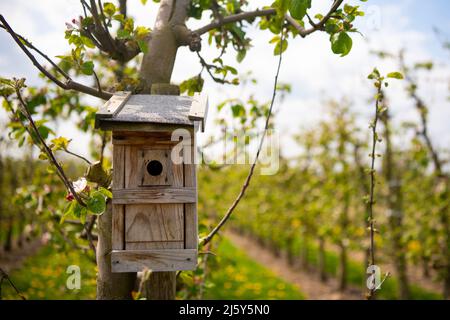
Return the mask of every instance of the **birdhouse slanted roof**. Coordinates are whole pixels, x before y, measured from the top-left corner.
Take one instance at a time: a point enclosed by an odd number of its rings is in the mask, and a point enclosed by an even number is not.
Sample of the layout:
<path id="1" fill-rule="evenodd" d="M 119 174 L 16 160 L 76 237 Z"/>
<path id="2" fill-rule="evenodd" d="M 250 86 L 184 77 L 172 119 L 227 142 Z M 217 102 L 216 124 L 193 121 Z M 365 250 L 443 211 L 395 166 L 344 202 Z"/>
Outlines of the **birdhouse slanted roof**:
<path id="1" fill-rule="evenodd" d="M 121 92 L 114 94 L 96 114 L 96 127 L 105 130 L 132 130 L 143 131 L 168 128 L 185 127 L 193 127 L 196 121 L 201 122 L 202 130 L 204 129 L 204 123 L 206 116 L 208 105 L 206 96 L 196 95 L 192 97 L 186 96 L 160 95 L 139 94 L 133 95 L 129 93 Z"/>

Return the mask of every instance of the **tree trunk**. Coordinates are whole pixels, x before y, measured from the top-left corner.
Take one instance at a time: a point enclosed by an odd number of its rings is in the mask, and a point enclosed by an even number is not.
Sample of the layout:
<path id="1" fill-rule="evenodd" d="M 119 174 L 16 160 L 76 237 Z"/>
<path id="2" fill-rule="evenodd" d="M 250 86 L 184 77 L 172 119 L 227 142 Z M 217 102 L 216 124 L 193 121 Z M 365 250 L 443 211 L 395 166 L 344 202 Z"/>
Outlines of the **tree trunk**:
<path id="1" fill-rule="evenodd" d="M 134 273 L 112 273 L 111 268 L 112 235 L 112 207 L 111 203 L 108 203 L 106 211 L 98 218 L 98 233 L 97 256 L 97 265 L 98 269 L 97 282 L 97 299 L 102 300 L 118 300 L 131 299 L 131 294 L 135 286 L 136 274 Z"/>
<path id="2" fill-rule="evenodd" d="M 303 236 L 302 242 L 303 242 L 301 247 L 300 262 L 301 268 L 305 270 L 305 271 L 309 270 L 309 262 L 308 258 L 309 254 L 309 241 L 308 237 L 306 233 L 304 233 Z"/>
<path id="3" fill-rule="evenodd" d="M 318 259 L 319 277 L 321 282 L 326 282 L 327 280 L 326 267 L 326 250 L 325 241 L 324 237 L 320 237 L 319 240 L 319 246 Z"/>
<path id="4" fill-rule="evenodd" d="M 339 286 L 338 288 L 341 292 L 346 290 L 347 286 L 347 273 L 348 275 L 347 268 L 347 254 L 346 245 L 341 243 L 339 247 L 340 247 L 339 260 L 339 272 L 338 276 Z"/>
<path id="5" fill-rule="evenodd" d="M 407 266 L 404 246 L 403 246 L 401 238 L 403 229 L 402 223 L 403 219 L 403 211 L 401 183 L 398 174 L 394 176 L 395 166 L 393 156 L 390 128 L 390 117 L 389 112 L 387 109 L 382 118 L 384 126 L 384 138 L 386 146 L 385 154 L 384 169 L 385 178 L 388 184 L 388 194 L 387 198 L 390 215 L 388 221 L 390 232 L 391 247 L 394 264 L 399 285 L 398 292 L 399 299 L 406 300 L 410 298 L 409 282 L 407 275 Z"/>
<path id="6" fill-rule="evenodd" d="M 188 0 L 161 0 L 159 9 L 155 24 L 148 43 L 148 53 L 144 54 L 140 72 L 141 85 L 139 89 L 143 93 L 151 93 L 153 84 L 160 83 L 169 85 L 179 44 L 175 27 L 184 26 L 187 15 Z M 107 212 L 98 220 L 99 236 L 99 242 L 97 250 L 98 267 L 99 271 L 97 289 L 97 299 L 128 299 L 135 282 L 136 274 L 129 274 L 111 273 L 111 267 L 110 262 L 112 214 L 110 205 Z M 153 272 L 147 282 L 144 294 L 148 299 L 175 299 L 175 288 L 176 272 Z"/>

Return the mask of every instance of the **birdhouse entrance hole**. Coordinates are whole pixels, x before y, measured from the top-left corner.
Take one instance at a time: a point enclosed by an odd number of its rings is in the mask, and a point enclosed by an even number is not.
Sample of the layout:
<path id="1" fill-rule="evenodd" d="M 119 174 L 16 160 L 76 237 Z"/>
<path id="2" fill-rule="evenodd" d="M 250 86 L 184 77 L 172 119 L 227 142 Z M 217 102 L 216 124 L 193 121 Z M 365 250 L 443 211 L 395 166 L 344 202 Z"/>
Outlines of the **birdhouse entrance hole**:
<path id="1" fill-rule="evenodd" d="M 162 173 L 163 169 L 163 167 L 160 161 L 156 160 L 151 160 L 147 165 L 147 172 L 152 176 L 158 176 Z"/>

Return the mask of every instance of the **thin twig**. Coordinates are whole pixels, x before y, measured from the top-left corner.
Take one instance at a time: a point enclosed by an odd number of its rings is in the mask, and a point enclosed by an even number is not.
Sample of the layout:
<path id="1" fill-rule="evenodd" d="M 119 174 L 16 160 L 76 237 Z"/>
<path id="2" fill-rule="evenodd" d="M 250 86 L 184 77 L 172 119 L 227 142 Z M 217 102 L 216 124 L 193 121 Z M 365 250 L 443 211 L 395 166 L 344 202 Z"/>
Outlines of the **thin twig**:
<path id="1" fill-rule="evenodd" d="M 16 88 L 16 93 L 19 103 L 23 106 L 20 109 L 29 122 L 32 129 L 36 136 L 37 136 L 43 150 L 47 155 L 50 161 L 54 166 L 57 170 L 59 176 L 68 190 L 72 193 L 77 202 L 81 205 L 85 207 L 86 205 L 77 193 L 76 193 L 72 184 L 67 177 L 64 171 L 56 159 L 52 151 L 43 138 L 38 129 L 32 117 L 27 108 L 27 105 L 22 96 L 19 88 Z"/>
<path id="2" fill-rule="evenodd" d="M 250 20 L 259 17 L 270 16 L 276 14 L 276 9 L 271 8 L 269 9 L 258 9 L 254 11 L 243 12 L 236 14 L 227 16 L 220 19 L 216 19 L 210 23 L 200 28 L 193 31 L 194 34 L 201 35 L 206 33 L 210 31 L 221 27 L 224 25 L 237 22 Z M 314 23 L 312 27 L 308 29 L 306 29 L 303 27 L 294 19 L 289 15 L 284 16 L 288 22 L 296 28 L 301 37 L 305 37 L 310 34 L 318 30 L 322 30 L 327 21 L 328 21 L 340 6 L 344 0 L 335 0 L 333 4 L 328 12 L 318 23 Z"/>
<path id="3" fill-rule="evenodd" d="M 21 49 L 27 56 L 31 61 L 36 68 L 40 71 L 50 80 L 63 89 L 68 90 L 73 90 L 107 100 L 114 94 L 101 90 L 100 86 L 98 90 L 93 88 L 79 83 L 75 81 L 66 73 L 62 69 L 58 67 L 56 63 L 52 61 L 49 57 L 39 50 L 27 40 L 23 36 L 16 34 L 14 30 L 10 26 L 2 15 L 0 13 L 0 20 L 2 23 L 2 28 L 6 30 Z M 64 82 L 60 80 L 54 75 L 48 71 L 40 64 L 32 53 L 27 49 L 29 48 L 35 51 L 51 64 L 56 70 L 60 74 L 67 80 Z"/>
<path id="4" fill-rule="evenodd" d="M 75 153 L 65 148 L 62 150 L 67 153 L 84 161 L 88 164 L 90 165 L 92 164 L 91 161 L 90 161 L 86 158 L 85 157 Z"/>
<path id="5" fill-rule="evenodd" d="M 270 120 L 274 104 L 277 92 L 278 83 L 278 79 L 281 67 L 282 61 L 282 49 L 280 53 L 277 67 L 274 81 L 273 92 L 272 97 L 263 132 L 259 144 L 254 162 L 252 164 L 244 183 L 241 188 L 240 192 L 237 197 L 229 208 L 226 213 L 222 219 L 214 229 L 205 237 L 200 240 L 200 246 L 203 246 L 210 242 L 211 240 L 219 231 L 231 216 L 234 210 L 244 196 L 246 191 L 249 186 L 251 180 L 263 145 L 268 128 L 269 128 Z M 281 41 L 283 41 L 285 36 L 284 30 L 282 30 Z"/>
<path id="6" fill-rule="evenodd" d="M 375 266 L 375 246 L 374 242 L 375 232 L 374 219 L 373 210 L 375 199 L 374 201 L 375 181 L 375 167 L 376 149 L 376 145 L 378 140 L 377 131 L 377 126 L 379 119 L 379 107 L 382 100 L 382 83 L 379 83 L 377 89 L 377 93 L 376 97 L 374 119 L 371 125 L 372 131 L 372 144 L 370 158 L 371 156 L 370 179 L 370 187 L 369 204 L 368 208 L 369 212 L 369 216 L 370 242 L 370 257 L 369 266 Z M 376 288 L 370 288 L 367 296 L 369 300 L 370 299 L 374 298 Z"/>
<path id="7" fill-rule="evenodd" d="M 211 78 L 216 82 L 222 84 L 232 84 L 232 82 L 228 81 L 229 80 L 219 78 L 215 76 L 212 72 L 212 69 L 216 70 L 220 68 L 215 65 L 211 64 L 208 64 L 204 58 L 200 55 L 199 51 L 196 52 L 200 60 L 200 62 L 203 68 L 202 67 L 202 71 L 205 69 L 206 69 Z M 201 75 L 201 71 L 199 75 Z"/>
<path id="8" fill-rule="evenodd" d="M 6 279 L 19 297 L 23 300 L 27 300 L 24 295 L 20 292 L 11 279 L 7 273 L 0 267 L 0 293 L 1 291 L 1 284 L 4 278 L 5 279 Z M 0 299 L 1 301 L 1 297 L 0 295 Z"/>

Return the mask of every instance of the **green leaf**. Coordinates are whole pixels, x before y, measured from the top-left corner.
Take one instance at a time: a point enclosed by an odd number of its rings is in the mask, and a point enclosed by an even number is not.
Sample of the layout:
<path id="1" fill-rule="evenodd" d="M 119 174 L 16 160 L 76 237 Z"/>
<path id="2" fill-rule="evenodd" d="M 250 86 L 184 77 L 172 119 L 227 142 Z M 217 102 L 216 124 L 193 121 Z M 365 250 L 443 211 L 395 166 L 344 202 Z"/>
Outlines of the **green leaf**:
<path id="1" fill-rule="evenodd" d="M 343 57 L 347 55 L 351 50 L 352 46 L 352 40 L 350 36 L 345 32 L 339 32 L 341 33 L 334 34 L 331 36 L 332 52 L 336 54 L 340 54 L 342 58 Z"/>
<path id="2" fill-rule="evenodd" d="M 390 72 L 392 73 L 388 73 L 387 76 L 389 78 L 397 79 L 401 80 L 405 78 L 404 77 L 402 73 L 398 72 Z"/>
<path id="3" fill-rule="evenodd" d="M 120 39 L 129 39 L 131 35 L 130 31 L 122 29 L 119 29 L 117 32 L 117 38 Z"/>
<path id="4" fill-rule="evenodd" d="M 87 206 L 88 210 L 94 214 L 99 215 L 103 213 L 106 209 L 106 201 L 105 196 L 100 192 L 95 190 L 87 202 Z"/>
<path id="5" fill-rule="evenodd" d="M 307 9 L 311 8 L 311 0 L 291 0 L 289 8 L 289 11 L 292 17 L 298 20 L 302 20 L 306 14 L 307 13 Z"/>
<path id="6" fill-rule="evenodd" d="M 287 49 L 288 45 L 288 44 L 287 40 L 283 39 L 282 42 L 280 38 L 280 41 L 277 42 L 275 47 L 274 50 L 274 55 L 279 55 Z"/>
<path id="7" fill-rule="evenodd" d="M 94 72 L 94 63 L 91 61 L 85 61 L 81 66 L 81 72 L 86 75 L 92 75 Z"/>
<path id="8" fill-rule="evenodd" d="M 65 220 L 67 216 L 73 215 L 74 211 L 74 206 L 75 208 L 76 201 L 71 201 L 65 206 L 62 217 L 61 218 L 60 223 L 62 224 Z"/>
<path id="9" fill-rule="evenodd" d="M 105 14 L 109 16 L 113 16 L 117 10 L 116 6 L 112 3 L 108 2 L 105 2 L 103 6 L 103 10 Z"/>
<path id="10" fill-rule="evenodd" d="M 113 195 L 112 192 L 105 188 L 101 187 L 98 190 L 98 192 L 102 193 L 102 194 L 108 198 L 112 199 Z"/>
<path id="11" fill-rule="evenodd" d="M 148 45 L 146 41 L 142 40 L 137 40 L 137 43 L 140 49 L 144 54 L 148 52 Z"/>
<path id="12" fill-rule="evenodd" d="M 71 141 L 64 137 L 59 137 L 52 140 L 51 141 L 52 145 L 53 143 L 53 148 L 51 149 L 56 150 L 67 149 L 70 142 Z"/>
<path id="13" fill-rule="evenodd" d="M 96 47 L 95 46 L 93 42 L 88 37 L 82 36 L 80 37 L 83 44 L 87 47 L 92 49 Z"/>

